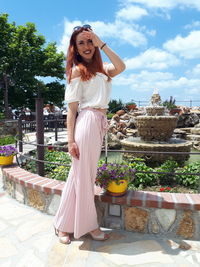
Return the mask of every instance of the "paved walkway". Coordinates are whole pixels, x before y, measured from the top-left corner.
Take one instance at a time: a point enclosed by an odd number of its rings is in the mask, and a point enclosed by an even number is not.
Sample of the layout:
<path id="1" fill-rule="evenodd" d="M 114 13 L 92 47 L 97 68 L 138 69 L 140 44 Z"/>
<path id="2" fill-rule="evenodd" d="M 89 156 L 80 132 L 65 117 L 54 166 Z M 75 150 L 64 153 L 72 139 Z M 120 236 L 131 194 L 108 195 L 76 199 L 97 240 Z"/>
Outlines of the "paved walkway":
<path id="1" fill-rule="evenodd" d="M 67 143 L 67 130 L 65 129 L 63 130 L 59 130 L 57 134 L 58 134 L 58 141 L 55 141 L 55 132 L 44 132 L 44 143 L 47 144 L 53 144 L 57 145 L 65 143 Z M 26 133 L 24 139 L 22 140 L 26 142 L 31 144 L 24 144 L 23 147 L 23 153 L 25 153 L 25 154 L 32 150 L 36 149 L 36 146 L 33 144 L 36 144 L 36 132 L 31 132 L 33 133 Z"/>
<path id="2" fill-rule="evenodd" d="M 4 192 L 2 187 L 1 170 L 0 171 L 0 266 L 3 267 L 93 267 L 128 267 L 132 266 L 143 267 L 147 266 L 150 267 L 183 267 L 200 266 L 200 241 L 182 241 L 182 245 L 188 247 L 188 250 L 179 248 L 181 241 L 141 234 L 122 231 L 105 229 L 107 231 L 111 232 L 111 237 L 109 240 L 102 242 L 93 241 L 90 237 L 85 237 L 79 240 L 73 240 L 70 245 L 64 245 L 59 243 L 54 233 L 52 223 L 53 217 L 45 214 L 32 208 L 19 203 Z"/>

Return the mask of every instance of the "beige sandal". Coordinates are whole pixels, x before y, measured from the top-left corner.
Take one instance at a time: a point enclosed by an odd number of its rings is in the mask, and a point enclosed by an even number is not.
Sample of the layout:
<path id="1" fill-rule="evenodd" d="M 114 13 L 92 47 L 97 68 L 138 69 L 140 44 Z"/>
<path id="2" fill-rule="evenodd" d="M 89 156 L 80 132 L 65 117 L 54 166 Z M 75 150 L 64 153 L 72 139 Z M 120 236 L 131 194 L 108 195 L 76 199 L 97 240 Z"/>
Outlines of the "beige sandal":
<path id="1" fill-rule="evenodd" d="M 54 227 L 56 236 L 58 236 L 59 240 L 60 243 L 65 244 L 70 244 L 71 242 L 69 234 L 68 234 L 64 236 L 59 236 L 59 230 L 58 230 L 55 228 Z"/>
<path id="2" fill-rule="evenodd" d="M 101 231 L 101 234 L 97 235 L 93 234 L 95 233 L 89 232 L 89 233 L 93 240 L 98 241 L 104 241 L 108 239 L 109 238 L 109 234 L 104 233 L 106 232 Z"/>

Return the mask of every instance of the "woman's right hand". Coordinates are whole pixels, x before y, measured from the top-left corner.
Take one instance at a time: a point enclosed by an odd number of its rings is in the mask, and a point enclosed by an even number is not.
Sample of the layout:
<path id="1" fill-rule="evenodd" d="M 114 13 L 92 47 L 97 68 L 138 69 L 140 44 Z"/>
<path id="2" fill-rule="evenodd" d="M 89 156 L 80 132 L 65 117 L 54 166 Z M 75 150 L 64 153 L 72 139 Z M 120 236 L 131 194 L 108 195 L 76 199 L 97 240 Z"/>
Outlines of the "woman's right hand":
<path id="1" fill-rule="evenodd" d="M 68 145 L 68 151 L 71 156 L 77 159 L 79 159 L 80 154 L 79 151 L 77 144 L 74 142 L 69 142 Z"/>

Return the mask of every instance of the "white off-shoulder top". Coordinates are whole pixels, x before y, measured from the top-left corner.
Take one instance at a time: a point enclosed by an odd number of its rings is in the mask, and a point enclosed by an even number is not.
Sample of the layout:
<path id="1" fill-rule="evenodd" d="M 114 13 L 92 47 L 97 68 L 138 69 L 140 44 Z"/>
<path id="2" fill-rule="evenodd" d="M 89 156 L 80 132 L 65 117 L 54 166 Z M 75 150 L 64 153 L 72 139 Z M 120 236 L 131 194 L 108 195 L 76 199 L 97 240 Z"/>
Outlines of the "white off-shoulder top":
<path id="1" fill-rule="evenodd" d="M 104 74 L 97 71 L 96 75 L 89 80 L 87 81 L 82 81 L 80 77 L 75 78 L 71 80 L 71 81 L 67 86 L 65 92 L 65 99 L 66 103 L 79 102 L 79 106 L 80 110 L 87 107 L 96 108 L 107 109 L 110 98 L 111 90 L 111 81 L 108 81 L 108 77 Z"/>

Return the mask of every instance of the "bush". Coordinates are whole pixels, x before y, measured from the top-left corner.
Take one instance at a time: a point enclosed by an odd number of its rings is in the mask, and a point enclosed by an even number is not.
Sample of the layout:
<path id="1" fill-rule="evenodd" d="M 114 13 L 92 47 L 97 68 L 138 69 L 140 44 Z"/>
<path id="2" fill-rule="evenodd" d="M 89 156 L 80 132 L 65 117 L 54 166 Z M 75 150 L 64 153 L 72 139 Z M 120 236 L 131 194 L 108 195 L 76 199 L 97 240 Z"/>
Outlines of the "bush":
<path id="1" fill-rule="evenodd" d="M 108 113 L 107 115 L 107 119 L 112 119 L 112 118 L 114 115 L 114 113 Z"/>
<path id="2" fill-rule="evenodd" d="M 175 170 L 178 166 L 178 163 L 176 161 L 172 160 L 166 160 L 160 167 L 155 170 L 158 172 L 170 172 L 173 174 L 157 174 L 157 175 L 159 182 L 160 185 L 172 185 L 176 183 L 174 174 Z"/>
<path id="3" fill-rule="evenodd" d="M 157 184 L 157 176 L 155 174 L 147 173 L 136 173 L 135 176 L 135 180 L 131 183 L 129 184 L 130 188 L 131 186 L 140 187 L 151 186 Z M 150 172 L 154 170 L 152 168 L 147 166 L 144 162 L 140 161 L 142 162 L 137 162 L 129 163 L 129 166 L 137 171 L 141 171 Z"/>
<path id="4" fill-rule="evenodd" d="M 53 179 L 64 181 L 66 181 L 66 180 L 68 176 L 70 167 L 63 166 L 60 166 L 56 167 L 53 171 L 53 173 L 49 173 L 49 177 Z"/>
<path id="5" fill-rule="evenodd" d="M 68 154 L 68 153 L 60 151 L 47 151 L 45 154 L 45 160 L 51 162 L 61 163 L 66 164 L 71 164 L 71 158 Z M 50 173 L 54 171 L 54 169 L 58 167 L 58 165 L 55 165 L 46 163 L 45 166 L 45 173 Z"/>
<path id="6" fill-rule="evenodd" d="M 118 111 L 119 110 L 124 109 L 124 103 L 123 105 L 122 100 L 119 99 L 118 101 L 116 100 L 111 100 L 108 105 L 109 107 L 108 109 L 110 113 L 114 113 Z"/>
<path id="7" fill-rule="evenodd" d="M 199 186 L 200 172 L 200 162 L 193 162 L 182 168 L 178 168 L 175 173 L 185 173 L 185 175 L 176 175 L 176 182 L 181 185 L 183 185 L 190 188 L 195 189 L 197 190 Z M 198 173 L 198 175 L 189 175 L 191 174 L 186 175 L 186 173 Z"/>
<path id="8" fill-rule="evenodd" d="M 0 145 L 3 146 L 1 145 L 15 144 L 15 137 L 10 135 L 2 137 L 0 137 Z"/>
<path id="9" fill-rule="evenodd" d="M 70 166 L 60 166 L 46 163 L 45 166 L 45 176 L 53 179 L 62 180 L 66 180 L 70 167 Z M 65 152 L 59 151 L 46 151 L 45 154 L 44 160 L 46 161 L 64 164 L 69 164 L 71 165 L 71 159 L 69 155 Z M 24 167 L 26 169 L 30 171 L 31 172 L 36 173 L 36 162 L 31 160 L 30 160 L 28 161 L 27 161 Z M 36 156 L 36 151 L 34 151 L 30 154 L 35 158 Z"/>
<path id="10" fill-rule="evenodd" d="M 4 113 L 1 113 L 0 111 L 0 120 L 6 119 L 5 118 L 5 117 Z"/>

